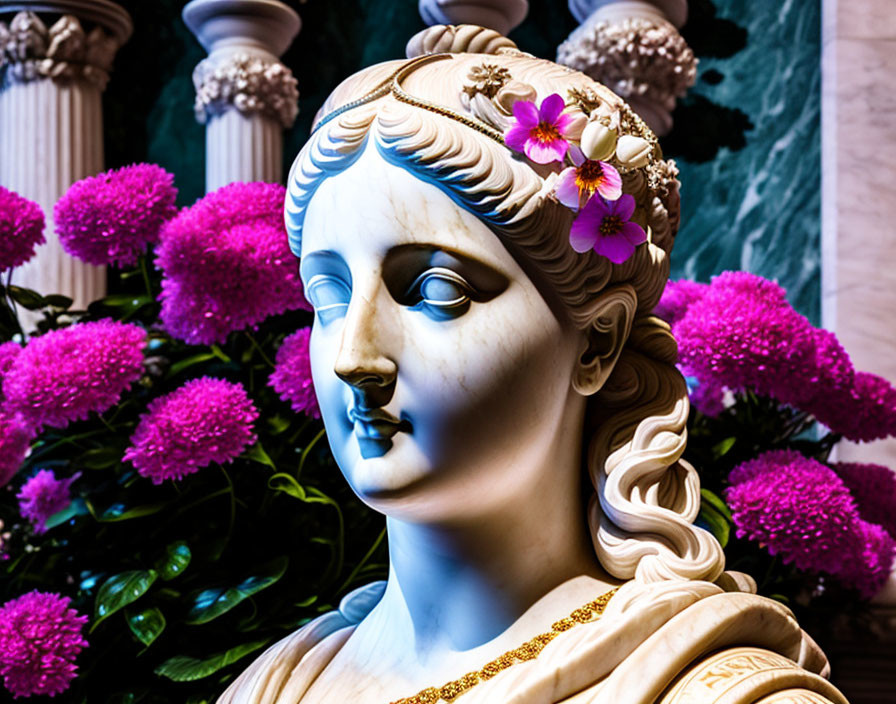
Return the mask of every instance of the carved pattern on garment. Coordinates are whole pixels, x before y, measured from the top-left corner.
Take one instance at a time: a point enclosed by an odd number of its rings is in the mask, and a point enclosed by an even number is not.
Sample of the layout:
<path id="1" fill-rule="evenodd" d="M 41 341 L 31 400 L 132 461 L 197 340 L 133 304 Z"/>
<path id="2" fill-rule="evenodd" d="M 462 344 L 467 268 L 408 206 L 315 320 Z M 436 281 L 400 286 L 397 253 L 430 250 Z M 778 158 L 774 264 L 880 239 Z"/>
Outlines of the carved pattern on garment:
<path id="1" fill-rule="evenodd" d="M 790 659 L 768 650 L 752 647 L 735 647 L 716 653 L 685 670 L 658 700 L 658 704 L 711 704 L 722 702 L 749 700 L 764 704 L 835 704 L 846 703 L 837 690 L 824 679 L 806 671 Z"/>

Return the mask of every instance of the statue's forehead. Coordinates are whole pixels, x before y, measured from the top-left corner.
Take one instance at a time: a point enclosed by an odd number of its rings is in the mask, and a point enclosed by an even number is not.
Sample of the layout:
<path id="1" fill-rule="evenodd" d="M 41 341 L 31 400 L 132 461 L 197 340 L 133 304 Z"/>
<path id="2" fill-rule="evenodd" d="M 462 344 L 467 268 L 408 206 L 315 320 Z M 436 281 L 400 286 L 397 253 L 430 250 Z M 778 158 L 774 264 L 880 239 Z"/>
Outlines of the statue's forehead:
<path id="1" fill-rule="evenodd" d="M 401 166 L 388 162 L 372 147 L 368 147 L 358 160 L 341 172 L 323 180 L 310 200 L 304 219 L 302 238 L 302 254 L 325 249 L 384 251 L 398 245 L 421 243 L 457 250 L 487 261 L 504 261 L 510 257 L 499 238 L 476 216 L 460 206 L 436 184 L 422 180 Z"/>

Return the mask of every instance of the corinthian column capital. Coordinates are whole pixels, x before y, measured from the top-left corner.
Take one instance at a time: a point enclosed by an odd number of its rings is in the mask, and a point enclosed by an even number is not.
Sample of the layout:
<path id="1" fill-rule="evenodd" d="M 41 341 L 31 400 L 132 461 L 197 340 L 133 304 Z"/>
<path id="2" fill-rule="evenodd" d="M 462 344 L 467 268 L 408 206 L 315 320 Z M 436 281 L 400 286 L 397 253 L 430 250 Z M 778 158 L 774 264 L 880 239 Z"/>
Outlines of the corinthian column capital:
<path id="1" fill-rule="evenodd" d="M 687 0 L 569 0 L 570 10 L 581 24 L 558 49 L 558 61 L 584 73 L 605 85 L 629 102 L 633 108 L 658 135 L 667 134 L 672 125 L 671 113 L 677 101 L 695 81 L 697 60 L 678 30 L 687 19 Z"/>
<path id="2" fill-rule="evenodd" d="M 95 85 L 101 90 L 105 88 L 116 52 L 132 33 L 132 25 L 128 14 L 119 6 L 103 0 L 60 0 L 56 2 L 13 2 L 0 5 L 0 14 L 15 13 L 8 24 L 0 21 L 0 69 L 3 73 L 3 86 L 48 78 L 60 82 L 83 80 Z M 82 21 L 90 22 L 93 26 L 88 32 L 82 26 Z"/>

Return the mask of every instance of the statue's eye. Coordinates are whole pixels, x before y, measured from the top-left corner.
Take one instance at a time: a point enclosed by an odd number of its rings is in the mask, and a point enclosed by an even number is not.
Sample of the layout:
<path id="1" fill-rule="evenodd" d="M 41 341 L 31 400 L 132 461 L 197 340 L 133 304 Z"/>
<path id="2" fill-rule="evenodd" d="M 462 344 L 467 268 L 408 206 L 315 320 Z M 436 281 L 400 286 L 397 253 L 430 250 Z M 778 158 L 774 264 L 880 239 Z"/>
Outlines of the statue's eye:
<path id="1" fill-rule="evenodd" d="M 328 274 L 316 274 L 310 278 L 305 287 L 305 295 L 314 308 L 319 320 L 324 324 L 345 315 L 351 296 L 350 287 L 341 278 Z"/>
<path id="2" fill-rule="evenodd" d="M 452 270 L 440 267 L 434 267 L 422 273 L 412 284 L 411 289 L 413 296 L 417 301 L 417 306 L 426 309 L 439 317 L 455 317 L 465 312 L 469 305 L 471 298 L 471 288 L 465 279 Z"/>

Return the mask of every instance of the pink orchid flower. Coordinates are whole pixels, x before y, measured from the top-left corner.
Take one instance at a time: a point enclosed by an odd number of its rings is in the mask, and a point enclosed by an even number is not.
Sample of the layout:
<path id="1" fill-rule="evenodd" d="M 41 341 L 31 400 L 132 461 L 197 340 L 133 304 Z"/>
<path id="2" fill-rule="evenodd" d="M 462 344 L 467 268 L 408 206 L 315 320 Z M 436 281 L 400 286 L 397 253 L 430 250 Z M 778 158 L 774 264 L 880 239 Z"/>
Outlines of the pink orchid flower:
<path id="1" fill-rule="evenodd" d="M 636 223 L 629 221 L 635 209 L 635 199 L 629 194 L 623 194 L 618 200 L 607 202 L 600 195 L 595 195 L 590 198 L 573 222 L 570 232 L 570 244 L 576 252 L 583 253 L 591 249 L 616 264 L 621 264 L 633 254 L 636 246 L 646 241 L 647 236 L 644 230 Z"/>
<path id="2" fill-rule="evenodd" d="M 560 94 L 554 93 L 544 98 L 539 109 L 532 101 L 521 100 L 513 103 L 514 122 L 504 135 L 506 145 L 516 151 L 524 152 L 529 159 L 540 164 L 546 164 L 556 161 L 561 161 L 565 158 L 569 145 L 568 140 L 574 121 L 570 115 L 563 113 L 565 102 Z"/>
<path id="3" fill-rule="evenodd" d="M 617 170 L 611 165 L 602 161 L 587 159 L 579 147 L 570 144 L 569 152 L 574 165 L 564 170 L 559 176 L 554 191 L 558 200 L 567 207 L 576 210 L 596 192 L 608 202 L 618 200 L 622 195 L 622 179 Z"/>

